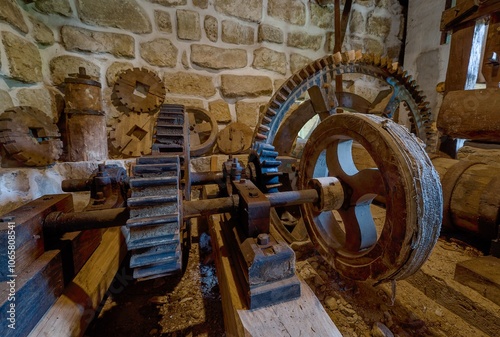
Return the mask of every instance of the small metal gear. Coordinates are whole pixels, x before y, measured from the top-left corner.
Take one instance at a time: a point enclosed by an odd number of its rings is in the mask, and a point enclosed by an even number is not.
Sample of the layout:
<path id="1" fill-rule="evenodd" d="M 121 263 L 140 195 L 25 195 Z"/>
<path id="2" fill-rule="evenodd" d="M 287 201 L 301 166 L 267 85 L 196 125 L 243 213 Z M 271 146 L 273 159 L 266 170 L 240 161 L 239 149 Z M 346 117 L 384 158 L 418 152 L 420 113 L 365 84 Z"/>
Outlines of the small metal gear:
<path id="1" fill-rule="evenodd" d="M 260 143 L 255 143 L 250 153 L 248 161 L 251 179 L 262 192 L 267 193 L 273 193 L 278 192 L 278 188 L 282 185 L 279 180 L 279 177 L 283 174 L 278 170 L 281 163 L 281 161 L 277 160 L 278 152 L 276 152 L 274 146 L 270 144 Z"/>
<path id="2" fill-rule="evenodd" d="M 138 112 L 151 112 L 159 108 L 165 98 L 166 90 L 163 81 L 154 73 L 148 70 L 140 68 L 134 68 L 123 71 L 119 76 L 113 88 L 113 102 L 118 108 L 123 106 L 131 111 Z"/>
<path id="3" fill-rule="evenodd" d="M 45 166 L 53 164 L 61 155 L 63 146 L 57 126 L 43 111 L 29 106 L 21 106 L 8 109 L 0 116 L 0 142 L 8 156 L 26 166 Z"/>

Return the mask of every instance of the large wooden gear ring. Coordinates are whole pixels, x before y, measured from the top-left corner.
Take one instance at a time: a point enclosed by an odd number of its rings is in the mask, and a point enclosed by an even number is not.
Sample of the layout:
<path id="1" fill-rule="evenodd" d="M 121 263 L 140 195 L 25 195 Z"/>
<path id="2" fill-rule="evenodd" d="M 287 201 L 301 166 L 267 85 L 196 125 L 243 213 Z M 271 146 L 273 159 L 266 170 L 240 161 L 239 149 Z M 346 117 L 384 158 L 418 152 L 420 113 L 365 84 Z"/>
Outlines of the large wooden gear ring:
<path id="1" fill-rule="evenodd" d="M 124 106 L 130 110 L 136 112 L 150 112 L 159 108 L 165 98 L 166 90 L 163 81 L 154 73 L 145 69 L 139 68 L 135 68 L 126 70 L 120 74 L 118 79 L 115 83 L 113 90 L 113 95 L 119 106 Z"/>
<path id="2" fill-rule="evenodd" d="M 62 154 L 62 143 L 59 131 L 54 122 L 41 110 L 27 106 L 21 106 L 8 109 L 0 116 L 0 142 L 3 146 L 7 154 L 24 165 L 29 166 L 45 166 L 53 164 Z"/>
<path id="3" fill-rule="evenodd" d="M 323 257 L 338 271 L 346 277 L 357 280 L 380 282 L 402 279 L 416 272 L 427 259 L 438 238 L 442 217 L 442 192 L 439 177 L 420 142 L 403 127 L 390 120 L 376 116 L 353 113 L 344 113 L 329 116 L 313 131 L 305 147 L 300 165 L 298 185 L 300 189 L 308 189 L 311 178 L 316 177 L 322 162 L 326 164 L 328 175 L 335 177 L 341 182 L 344 192 L 344 200 L 341 207 L 334 211 L 317 211 L 314 205 L 306 204 L 301 207 L 309 236 Z M 351 153 L 353 140 L 363 146 L 378 167 L 358 170 Z M 376 227 L 370 208 L 378 203 L 385 206 L 385 223 Z"/>

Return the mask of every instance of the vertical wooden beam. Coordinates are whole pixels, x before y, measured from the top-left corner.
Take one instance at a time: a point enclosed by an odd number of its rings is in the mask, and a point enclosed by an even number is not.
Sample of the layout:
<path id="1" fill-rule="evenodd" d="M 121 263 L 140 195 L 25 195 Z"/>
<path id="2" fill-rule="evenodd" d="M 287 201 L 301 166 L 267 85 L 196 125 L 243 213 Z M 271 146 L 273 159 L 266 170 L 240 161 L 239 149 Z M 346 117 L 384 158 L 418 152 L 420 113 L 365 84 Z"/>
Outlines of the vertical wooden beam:
<path id="1" fill-rule="evenodd" d="M 464 90 L 466 84 L 473 39 L 475 27 L 475 22 L 473 21 L 467 23 L 460 27 L 455 28 L 453 31 L 450 49 L 450 56 L 447 70 L 447 74 L 445 84 L 446 91 Z"/>
<path id="2" fill-rule="evenodd" d="M 499 88 L 500 82 L 500 66 L 490 61 L 490 59 L 495 52 L 500 59 L 500 11 L 492 14 L 490 19 L 488 31 L 482 70 L 486 81 L 486 86 L 489 88 Z"/>

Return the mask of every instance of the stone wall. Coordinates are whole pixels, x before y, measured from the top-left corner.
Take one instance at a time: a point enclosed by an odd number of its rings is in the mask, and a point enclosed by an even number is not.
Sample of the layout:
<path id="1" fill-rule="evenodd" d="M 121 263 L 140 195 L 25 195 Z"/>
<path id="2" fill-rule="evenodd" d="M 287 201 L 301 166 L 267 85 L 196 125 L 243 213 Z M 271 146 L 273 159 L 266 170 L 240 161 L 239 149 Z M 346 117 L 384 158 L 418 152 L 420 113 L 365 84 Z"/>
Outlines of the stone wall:
<path id="1" fill-rule="evenodd" d="M 11 106 L 25 105 L 36 106 L 57 122 L 62 112 L 60 87 L 66 77 L 82 66 L 102 83 L 103 104 L 109 131 L 115 130 L 122 114 L 111 103 L 112 88 L 120 71 L 134 67 L 143 67 L 154 72 L 164 80 L 167 90 L 166 102 L 203 107 L 216 117 L 221 128 L 231 121 L 241 121 L 253 129 L 257 123 L 259 107 L 267 102 L 272 94 L 286 78 L 309 62 L 331 52 L 334 44 L 334 15 L 333 0 L 112 0 L 38 0 L 30 1 L 0 0 L 0 52 L 1 56 L 0 97 L 0 112 Z M 354 0 L 344 48 L 389 55 L 393 59 L 399 56 L 404 24 L 401 6 L 397 0 Z M 6 200 L 22 202 L 46 193 L 61 192 L 55 184 L 45 188 L 19 186 L 8 190 L 14 194 L 0 195 L 0 205 Z M 23 174 L 16 175 L 16 170 L 0 169 L 2 191 L 7 176 L 25 178 Z M 121 158 L 116 145 L 110 141 L 110 157 Z M 58 170 L 48 169 L 26 169 L 49 176 Z M 27 189 L 37 192 L 25 194 L 15 192 Z M 62 175 L 72 176 L 70 170 L 65 170 Z"/>

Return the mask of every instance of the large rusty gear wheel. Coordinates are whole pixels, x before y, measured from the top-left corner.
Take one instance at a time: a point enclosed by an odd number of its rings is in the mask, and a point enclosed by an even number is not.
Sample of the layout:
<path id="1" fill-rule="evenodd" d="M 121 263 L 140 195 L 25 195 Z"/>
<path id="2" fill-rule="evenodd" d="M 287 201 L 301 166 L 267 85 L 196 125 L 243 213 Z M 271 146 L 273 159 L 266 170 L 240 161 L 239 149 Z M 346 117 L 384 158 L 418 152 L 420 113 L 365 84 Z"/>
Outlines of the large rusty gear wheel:
<path id="1" fill-rule="evenodd" d="M 428 153 L 435 153 L 436 137 L 432 127 L 431 112 L 428 103 L 416 83 L 410 75 L 387 58 L 352 52 L 341 54 L 329 55 L 315 61 L 298 71 L 282 84 L 266 106 L 254 134 L 254 142 L 273 144 L 280 155 L 290 155 L 293 142 L 300 130 L 310 118 L 319 115 L 322 119 L 331 114 L 338 108 L 344 108 L 358 112 L 370 114 L 376 114 L 392 119 L 398 119 L 400 103 L 403 103 L 408 113 L 410 131 L 424 142 Z M 391 87 L 391 92 L 383 92 L 371 102 L 358 95 L 343 91 L 335 92 L 335 77 L 342 74 L 360 74 L 373 77 L 387 83 Z M 288 115 L 290 109 L 305 92 L 309 93 L 310 99 L 301 104 L 296 111 Z M 385 105 L 380 111 L 374 111 L 382 101 Z"/>
<path id="2" fill-rule="evenodd" d="M 165 99 L 166 90 L 163 81 L 154 73 L 148 70 L 140 68 L 134 68 L 123 71 L 119 76 L 113 88 L 113 102 L 117 107 L 124 106 L 129 110 L 135 112 L 151 112 L 158 109 Z"/>
<path id="3" fill-rule="evenodd" d="M 57 126 L 43 111 L 29 106 L 21 106 L 8 109 L 0 116 L 0 142 L 8 155 L 22 164 L 28 166 L 47 166 L 53 164 L 61 155 L 63 146 Z"/>
<path id="4" fill-rule="evenodd" d="M 320 253 L 335 269 L 348 278 L 365 281 L 382 282 L 406 278 L 418 270 L 428 257 L 439 236 L 442 217 L 442 191 L 439 177 L 421 144 L 405 128 L 390 120 L 377 116 L 354 113 L 343 113 L 330 116 L 316 127 L 305 146 L 299 170 L 298 189 L 311 188 L 311 179 L 317 178 L 317 166 L 321 164 L 321 157 L 325 158 L 328 175 L 339 180 L 344 197 L 337 206 L 320 210 L 312 204 L 305 204 L 301 206 L 303 216 L 310 238 Z M 358 169 L 351 153 L 353 141 L 363 146 L 376 164 L 374 168 Z M 371 209 L 381 203 L 385 209 L 385 219 L 383 225 L 376 225 Z"/>

